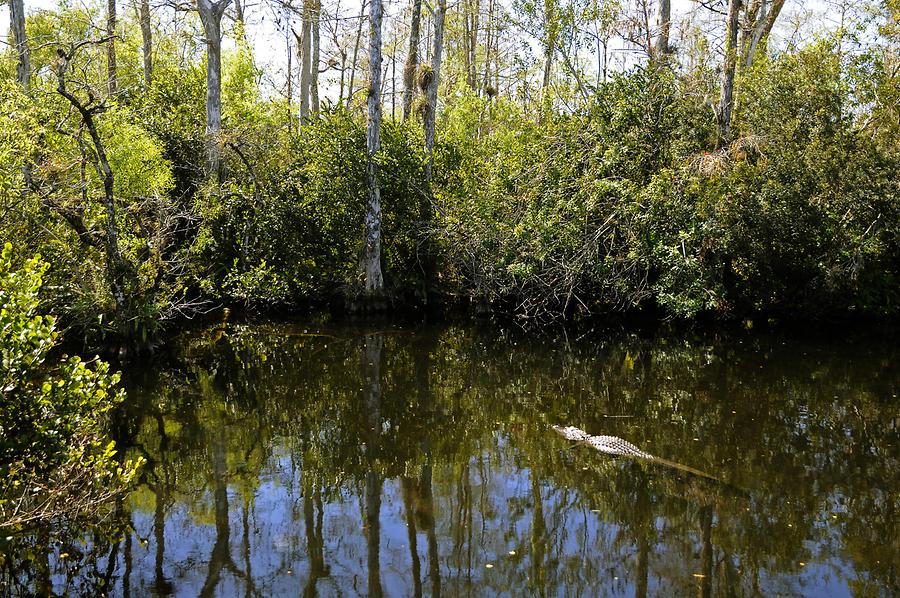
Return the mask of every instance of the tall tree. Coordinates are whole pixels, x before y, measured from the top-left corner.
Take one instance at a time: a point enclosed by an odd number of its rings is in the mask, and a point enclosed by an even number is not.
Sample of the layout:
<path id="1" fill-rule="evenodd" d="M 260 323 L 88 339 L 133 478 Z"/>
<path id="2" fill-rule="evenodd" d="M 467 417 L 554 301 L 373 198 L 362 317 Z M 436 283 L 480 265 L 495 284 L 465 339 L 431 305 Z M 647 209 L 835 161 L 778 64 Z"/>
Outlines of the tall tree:
<path id="1" fill-rule="evenodd" d="M 30 58 L 25 22 L 26 22 L 24 4 L 24 0 L 10 0 L 11 30 L 13 34 L 18 59 L 16 69 L 18 82 L 24 88 L 26 92 L 30 90 L 30 77 L 31 73 Z"/>
<path id="2" fill-rule="evenodd" d="M 145 88 L 149 89 L 152 83 L 152 72 L 153 68 L 152 57 L 152 39 L 151 16 L 149 0 L 140 0 L 139 7 L 139 18 L 142 36 L 143 69 L 143 73 Z"/>
<path id="3" fill-rule="evenodd" d="M 88 131 L 93 147 L 93 153 L 96 158 L 96 169 L 102 180 L 104 192 L 104 205 L 106 213 L 106 232 L 101 236 L 106 255 L 107 267 L 107 277 L 111 293 L 115 301 L 117 319 L 124 315 L 127 308 L 126 278 L 129 268 L 121 253 L 118 239 L 117 208 L 114 196 L 114 175 L 105 151 L 105 147 L 93 116 L 106 110 L 105 104 L 96 104 L 92 94 L 87 104 L 83 102 L 67 88 L 66 73 L 70 61 L 75 53 L 75 48 L 68 53 L 58 48 L 57 53 L 57 93 L 66 99 L 78 112 L 81 117 L 82 125 Z M 80 234 L 84 227 L 78 220 L 67 217 L 68 221 L 78 230 L 80 238 L 87 242 L 92 236 Z"/>
<path id="4" fill-rule="evenodd" d="M 309 86 L 310 102 L 310 107 L 313 114 L 318 113 L 320 109 L 318 83 L 320 60 L 320 32 L 321 10 L 321 0 L 311 0 L 310 46 L 310 82 Z"/>
<path id="5" fill-rule="evenodd" d="M 544 0 L 544 58 L 543 75 L 541 88 L 542 92 L 542 101 L 545 102 L 549 100 L 549 87 L 551 78 L 552 66 L 555 53 L 558 43 L 559 23 L 557 5 L 557 0 Z"/>
<path id="6" fill-rule="evenodd" d="M 404 121 L 408 120 L 411 114 L 413 97 L 415 92 L 415 76 L 418 66 L 418 53 L 420 38 L 420 29 L 422 0 L 413 0 L 410 28 L 409 46 L 403 74 L 404 88 L 402 103 Z"/>
<path id="7" fill-rule="evenodd" d="M 477 57 L 479 32 L 480 0 L 466 0 L 463 5 L 464 15 L 464 37 L 463 41 L 464 53 L 464 60 L 466 71 L 466 82 L 470 89 L 476 89 L 477 85 Z"/>
<path id="8" fill-rule="evenodd" d="M 288 117 L 287 122 L 289 134 L 292 131 L 292 115 L 293 85 L 292 58 L 293 50 L 291 40 L 292 33 L 291 24 L 291 15 L 290 11 L 285 11 L 285 17 L 286 21 L 285 34 L 286 47 L 287 51 L 286 57 L 287 61 L 286 76 L 286 90 L 287 112 Z"/>
<path id="9" fill-rule="evenodd" d="M 435 140 L 438 92 L 442 59 L 445 18 L 447 7 L 446 0 L 438 0 L 437 6 L 433 13 L 434 28 L 431 70 L 429 76 L 423 78 L 426 94 L 426 105 L 424 123 L 426 154 L 425 175 L 426 181 L 430 182 L 433 174 L 433 151 Z"/>
<path id="10" fill-rule="evenodd" d="M 311 72 L 312 67 L 311 50 L 311 43 L 312 29 L 311 20 L 312 4 L 313 0 L 304 0 L 301 15 L 301 32 L 299 36 L 295 34 L 298 44 L 298 56 L 300 60 L 300 79 L 299 83 L 300 105 L 300 115 L 301 119 L 305 119 L 309 116 L 310 104 Z"/>
<path id="11" fill-rule="evenodd" d="M 221 183 L 223 173 L 222 169 L 220 133 L 221 131 L 221 20 L 226 8 L 232 0 L 197 0 L 197 5 L 206 38 L 207 52 L 207 83 L 206 106 L 207 117 L 206 132 L 207 156 L 207 168 L 209 176 L 216 176 Z"/>
<path id="12" fill-rule="evenodd" d="M 114 96 L 117 91 L 117 71 L 115 42 L 117 18 L 117 13 L 116 0 L 107 0 L 107 35 L 108 39 L 106 47 L 107 51 L 107 80 L 108 92 L 110 96 Z"/>
<path id="13" fill-rule="evenodd" d="M 742 0 L 729 0 L 727 16 L 727 21 L 725 53 L 722 77 L 719 109 L 718 114 L 718 147 L 722 147 L 730 141 L 731 133 L 731 122 L 734 105 L 734 83 L 737 60 L 737 41 L 739 22 Z"/>
<path id="14" fill-rule="evenodd" d="M 490 70 L 492 58 L 492 45 L 496 43 L 494 28 L 494 0 L 488 0 L 487 15 L 487 21 L 485 25 L 486 38 L 485 43 L 485 51 L 484 72 L 482 86 L 482 91 L 490 98 L 496 94 L 496 90 L 490 91 Z"/>
<path id="15" fill-rule="evenodd" d="M 222 17 L 231 0 L 219 0 L 215 3 L 211 0 L 197 0 L 197 7 L 206 37 L 206 167 L 210 176 L 215 176 L 222 181 L 222 147 L 219 137 L 222 130 Z"/>
<path id="16" fill-rule="evenodd" d="M 670 53 L 669 39 L 671 23 L 671 0 L 659 0 L 657 18 L 657 34 L 654 57 L 659 60 Z"/>
<path id="17" fill-rule="evenodd" d="M 745 16 L 742 20 L 741 37 L 741 66 L 746 68 L 751 66 L 755 57 L 758 53 L 766 51 L 768 38 L 785 4 L 785 0 L 752 0 L 746 9 Z"/>
<path id="18" fill-rule="evenodd" d="M 364 293 L 370 297 L 382 294 L 384 286 L 381 265 L 381 206 L 377 156 L 381 149 L 380 133 L 382 112 L 381 94 L 382 36 L 382 0 L 370 0 L 370 28 L 368 110 L 367 151 L 367 168 L 368 202 L 365 220 L 364 243 L 360 263 Z"/>

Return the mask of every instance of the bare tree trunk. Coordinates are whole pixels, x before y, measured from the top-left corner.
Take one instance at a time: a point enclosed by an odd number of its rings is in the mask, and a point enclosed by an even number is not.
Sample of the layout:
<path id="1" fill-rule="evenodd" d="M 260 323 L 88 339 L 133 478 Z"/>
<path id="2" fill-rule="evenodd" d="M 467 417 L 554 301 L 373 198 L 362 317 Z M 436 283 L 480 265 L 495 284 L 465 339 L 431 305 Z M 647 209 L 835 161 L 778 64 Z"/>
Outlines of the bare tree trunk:
<path id="1" fill-rule="evenodd" d="M 209 176 L 216 176 L 220 183 L 223 177 L 220 140 L 221 124 L 221 20 L 225 10 L 231 0 L 219 0 L 215 3 L 210 0 L 197 0 L 198 9 L 205 33 L 207 48 L 207 83 L 206 106 L 207 116 L 206 133 L 207 155 L 207 168 Z"/>
<path id="2" fill-rule="evenodd" d="M 495 32 L 493 68 L 494 66 L 494 87 L 498 95 L 500 94 L 500 45 L 501 41 L 500 34 L 500 29 L 499 26 Z M 509 94 L 509 85 L 507 85 L 507 90 Z"/>
<path id="3" fill-rule="evenodd" d="M 658 33 L 656 41 L 655 54 L 654 58 L 659 60 L 670 53 L 669 40 L 671 24 L 671 0 L 659 0 L 657 22 Z"/>
<path id="4" fill-rule="evenodd" d="M 364 293 L 370 297 L 382 294 L 384 285 L 381 264 L 381 205 L 378 175 L 377 154 L 381 151 L 380 134 L 382 111 L 381 95 L 382 33 L 382 0 L 371 0 L 370 9 L 370 28 L 368 111 L 367 154 L 367 167 L 368 203 L 365 221 L 364 243 L 360 264 Z"/>
<path id="5" fill-rule="evenodd" d="M 754 53 L 759 52 L 765 52 L 767 48 L 769 36 L 785 4 L 785 0 L 774 0 L 765 19 L 765 23 L 759 35 L 756 45 L 753 46 Z"/>
<path id="6" fill-rule="evenodd" d="M 351 67 L 351 71 L 347 96 L 347 101 L 348 107 L 353 98 L 355 78 L 358 61 L 358 55 L 367 4 L 367 0 L 363 0 L 359 17 L 358 26 L 354 48 Z"/>
<path id="7" fill-rule="evenodd" d="M 720 101 L 718 116 L 719 124 L 718 147 L 720 148 L 729 143 L 731 135 L 731 122 L 734 103 L 734 82 L 737 59 L 737 36 L 739 24 L 739 17 L 742 0 L 729 0 L 727 22 L 725 57 L 722 79 Z"/>
<path id="8" fill-rule="evenodd" d="M 321 0 L 313 0 L 312 4 L 311 21 L 310 54 L 311 59 L 310 70 L 310 108 L 313 114 L 318 114 L 320 107 L 318 88 L 318 83 L 320 59 L 320 30 Z"/>
<path id="9" fill-rule="evenodd" d="M 491 83 L 490 78 L 490 68 L 492 56 L 492 45 L 495 41 L 493 36 L 494 18 L 494 0 L 488 0 L 488 10 L 486 28 L 485 58 L 483 82 L 482 89 L 490 98 L 497 94 L 497 90 L 494 90 L 494 93 L 487 93 Z"/>
<path id="10" fill-rule="evenodd" d="M 312 62 L 311 59 L 311 24 L 312 0 L 304 0 L 302 12 L 302 19 L 301 34 L 298 40 L 299 44 L 300 69 L 300 113 L 301 121 L 305 120 L 309 117 L 310 103 L 311 69 Z"/>
<path id="11" fill-rule="evenodd" d="M 785 0 L 773 0 L 770 5 L 770 0 L 755 0 L 747 9 L 747 15 L 748 30 L 744 34 L 741 45 L 741 68 L 749 68 L 752 64 L 755 57 L 759 52 L 765 52 L 767 47 L 767 40 L 772 29 L 785 4 Z"/>
<path id="12" fill-rule="evenodd" d="M 24 4 L 24 0 L 10 0 L 11 29 L 15 41 L 15 45 L 18 56 L 18 60 L 16 68 L 17 76 L 18 81 L 26 92 L 30 91 L 30 79 L 31 75 L 30 56 L 26 31 L 26 21 Z"/>
<path id="13" fill-rule="evenodd" d="M 396 123 L 396 65 L 397 61 L 396 50 L 397 46 L 395 43 L 392 48 L 391 59 L 391 121 Z"/>
<path id="14" fill-rule="evenodd" d="M 287 105 L 288 127 L 289 134 L 292 130 L 293 117 L 292 112 L 293 86 L 292 65 L 292 58 L 293 50 L 291 44 L 291 28 L 289 20 L 286 30 L 287 65 L 286 72 L 286 93 Z"/>
<path id="15" fill-rule="evenodd" d="M 402 103 L 403 109 L 403 121 L 408 120 L 411 114 L 413 97 L 415 92 L 415 76 L 418 65 L 418 55 L 420 31 L 421 13 L 422 0 L 413 0 L 409 44 L 408 52 L 403 74 L 404 84 L 404 91 Z"/>
<path id="16" fill-rule="evenodd" d="M 152 72 L 153 68 L 151 16 L 149 0 L 140 0 L 139 11 L 139 18 L 142 36 L 143 70 L 145 89 L 150 89 L 152 82 Z"/>
<path id="17" fill-rule="evenodd" d="M 480 0 L 473 0 L 474 5 L 470 13 L 470 27 L 468 43 L 468 48 L 469 58 L 468 60 L 469 70 L 467 74 L 467 81 L 471 89 L 477 89 L 477 61 L 478 39 L 480 25 L 479 21 L 480 13 Z"/>
<path id="18" fill-rule="evenodd" d="M 340 75 L 339 90 L 338 103 L 339 105 L 343 103 L 345 87 L 346 66 L 347 56 L 346 52 L 341 51 L 341 70 Z"/>
<path id="19" fill-rule="evenodd" d="M 244 31 L 245 21 L 243 7 L 241 0 L 234 0 L 235 4 L 235 18 L 236 24 L 240 26 L 240 31 L 239 35 L 243 37 L 245 32 Z"/>
<path id="20" fill-rule="evenodd" d="M 639 0 L 639 3 L 642 14 L 642 32 L 644 36 L 643 44 L 643 48 L 646 52 L 648 56 L 652 56 L 653 51 L 652 36 L 652 31 L 650 21 L 650 0 Z"/>
<path id="21" fill-rule="evenodd" d="M 117 16 L 116 11 L 116 0 L 107 0 L 107 34 L 108 38 L 107 47 L 107 56 L 108 92 L 110 96 L 114 96 L 117 92 L 117 72 L 115 42 Z"/>
<path id="22" fill-rule="evenodd" d="M 551 77 L 553 61 L 558 42 L 557 35 L 558 31 L 555 0 L 544 0 L 545 37 L 543 76 L 541 88 L 541 109 L 549 105 L 549 89 Z"/>
<path id="23" fill-rule="evenodd" d="M 433 171 L 433 152 L 435 141 L 438 91 L 440 80 L 440 73 L 443 49 L 444 24 L 447 7 L 446 0 L 438 0 L 438 5 L 434 13 L 434 29 L 431 77 L 426 92 L 426 106 L 424 124 L 426 152 L 425 177 L 427 182 L 431 182 Z"/>

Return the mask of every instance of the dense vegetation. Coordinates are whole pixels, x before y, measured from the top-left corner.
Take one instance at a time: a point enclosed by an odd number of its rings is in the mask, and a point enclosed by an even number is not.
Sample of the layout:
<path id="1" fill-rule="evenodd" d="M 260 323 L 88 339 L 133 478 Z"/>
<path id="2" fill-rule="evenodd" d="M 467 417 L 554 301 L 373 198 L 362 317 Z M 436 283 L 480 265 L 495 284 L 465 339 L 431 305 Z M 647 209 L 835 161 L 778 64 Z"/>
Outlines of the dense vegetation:
<path id="1" fill-rule="evenodd" d="M 36 259 L 28 260 L 20 270 L 11 270 L 11 246 L 7 243 L 0 254 L 0 382 L 3 402 L 0 411 L 0 530 L 7 533 L 14 529 L 28 529 L 60 519 L 93 519 L 102 512 L 105 503 L 129 487 L 141 460 L 117 462 L 114 443 L 105 440 L 105 415 L 123 398 L 123 393 L 113 391 L 119 376 L 110 374 L 108 364 L 99 361 L 90 366 L 77 357 L 50 358 L 57 336 L 53 318 L 38 314 L 38 293 L 47 265 Z"/>
<path id="2" fill-rule="evenodd" d="M 350 15 L 337 2 L 265 0 L 247 13 L 237 0 L 128 4 L 92 1 L 44 9 L 9 0 L 9 42 L 0 52 L 0 355 L 0 530 L 13 534 L 52 522 L 104 515 L 134 479 L 141 460 L 124 461 L 109 438 L 108 414 L 123 398 L 108 364 L 60 355 L 58 327 L 89 345 L 147 346 L 162 330 L 223 304 L 296 309 L 312 305 L 380 310 L 389 305 L 459 306 L 543 322 L 622 313 L 688 320 L 842 316 L 891 317 L 900 314 L 900 10 L 898 0 L 834 1 L 841 22 L 796 12 L 785 0 L 714 0 L 674 17 L 670 0 L 565 0 L 435 3 L 393 3 L 384 39 L 382 0 L 369 0 Z M 271 61 L 273 40 L 287 39 L 287 69 Z M 217 492 L 224 492 L 224 462 L 216 464 Z M 16 578 L 13 564 L 0 556 L 0 570 Z M 299 78 L 293 74 L 294 38 L 298 44 Z"/>
<path id="3" fill-rule="evenodd" d="M 900 305 L 900 164 L 898 8 L 892 1 L 847 9 L 840 29 L 809 20 L 792 36 L 767 43 L 783 3 L 775 3 L 763 43 L 754 44 L 756 9 L 733 0 L 720 8 L 740 12 L 740 32 L 714 13 L 679 23 L 680 37 L 635 21 L 633 6 L 554 2 L 495 7 L 473 37 L 470 3 L 423 16 L 429 27 L 446 16 L 444 65 L 429 39 L 414 40 L 433 62 L 403 75 L 412 100 L 406 118 L 398 114 L 398 97 L 382 101 L 381 143 L 374 150 L 359 95 L 351 95 L 358 60 L 347 66 L 348 42 L 339 30 L 331 51 L 343 56 L 338 100 L 324 82 L 310 105 L 309 54 L 303 51 L 300 106 L 256 64 L 241 8 L 225 32 L 220 103 L 222 126 L 213 131 L 207 85 L 210 45 L 197 36 L 209 15 L 172 20 L 171 10 L 118 15 L 112 39 L 100 5 L 31 12 L 26 20 L 26 72 L 15 36 L 0 63 L 0 228 L 18 263 L 39 252 L 51 265 L 42 296 L 47 309 L 83 333 L 147 339 L 167 323 L 220 303 L 293 306 L 355 297 L 362 282 L 363 231 L 373 231 L 370 170 L 378 168 L 380 261 L 386 296 L 397 302 L 469 302 L 480 308 L 545 319 L 648 309 L 665 317 L 857 314 L 892 316 Z M 587 24 L 606 23 L 602 70 L 591 76 Z M 617 39 L 644 53 L 644 58 L 607 70 L 606 47 Z M 505 47 L 516 31 L 531 33 L 543 56 Z M 316 47 L 312 56 L 326 72 L 336 64 Z M 393 28 L 393 53 L 407 31 L 399 24 Z M 437 112 L 434 153 L 426 130 Z M 724 34 L 725 55 L 710 48 Z M 284 16 L 291 7 L 276 3 L 271 10 Z M 345 94 L 345 71 L 352 66 L 350 90 Z M 315 32 L 327 18 L 327 10 L 316 17 Z"/>

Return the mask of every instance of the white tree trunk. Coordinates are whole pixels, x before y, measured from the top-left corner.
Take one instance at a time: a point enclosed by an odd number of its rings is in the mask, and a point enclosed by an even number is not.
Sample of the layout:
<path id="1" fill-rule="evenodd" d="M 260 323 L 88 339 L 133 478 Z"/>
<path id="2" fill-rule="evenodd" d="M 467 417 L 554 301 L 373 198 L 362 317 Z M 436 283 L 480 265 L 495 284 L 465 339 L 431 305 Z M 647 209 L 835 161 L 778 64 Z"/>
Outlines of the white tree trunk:
<path id="1" fill-rule="evenodd" d="M 367 168 L 368 202 L 365 218 L 364 243 L 360 264 L 360 269 L 363 280 L 363 289 L 366 295 L 375 296 L 382 294 L 384 286 L 381 265 L 381 206 L 378 173 L 377 155 L 381 150 L 380 135 L 382 108 L 381 100 L 382 28 L 382 0 L 371 0 L 370 11 L 369 87 L 368 92 Z"/>
<path id="2" fill-rule="evenodd" d="M 426 106 L 424 122 L 426 153 L 425 176 L 427 181 L 431 181 L 433 170 L 433 152 L 435 141 L 438 91 L 442 58 L 445 15 L 447 7 L 446 0 L 438 0 L 438 6 L 434 13 L 434 35 L 432 57 L 432 69 L 431 78 L 426 93 Z"/>
<path id="3" fill-rule="evenodd" d="M 748 7 L 747 19 L 750 30 L 745 34 L 745 40 L 741 45 L 742 57 L 741 61 L 742 67 L 747 68 L 751 66 L 757 53 L 766 51 L 768 37 L 784 6 L 786 0 L 774 0 L 770 4 L 769 0 L 757 0 Z"/>
<path id="4" fill-rule="evenodd" d="M 220 136 L 221 130 L 221 22 L 225 9 L 231 0 L 220 0 L 216 3 L 209 0 L 197 0 L 197 4 L 205 34 L 207 47 L 207 91 L 206 102 L 207 118 L 206 133 L 207 155 L 207 167 L 209 176 L 216 176 L 221 183 L 223 173 L 222 169 Z"/>
<path id="5" fill-rule="evenodd" d="M 661 59 L 666 55 L 670 53 L 669 41 L 671 24 L 671 0 L 659 0 L 657 20 L 657 27 L 658 31 L 656 40 L 655 55 L 656 60 Z"/>
<path id="6" fill-rule="evenodd" d="M 313 11 L 311 15 L 311 33 L 310 44 L 311 48 L 310 58 L 310 108 L 313 114 L 318 114 L 320 107 L 318 89 L 318 82 L 320 59 L 320 26 L 321 4 L 320 0 L 314 0 L 313 5 Z"/>
<path id="7" fill-rule="evenodd" d="M 310 101 L 311 69 L 311 22 L 312 0 L 304 0 L 302 15 L 301 35 L 299 39 L 300 73 L 300 116 L 302 121 L 309 117 Z"/>

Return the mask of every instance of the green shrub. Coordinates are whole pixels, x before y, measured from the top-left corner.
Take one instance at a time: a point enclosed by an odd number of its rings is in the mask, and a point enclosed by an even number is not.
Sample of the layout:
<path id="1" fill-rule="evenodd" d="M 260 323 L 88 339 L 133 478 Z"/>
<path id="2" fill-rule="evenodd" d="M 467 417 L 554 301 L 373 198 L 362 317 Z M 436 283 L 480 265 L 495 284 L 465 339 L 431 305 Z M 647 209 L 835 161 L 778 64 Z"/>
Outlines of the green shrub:
<path id="1" fill-rule="evenodd" d="M 213 265 L 200 273 L 203 287 L 210 293 L 247 301 L 273 300 L 284 302 L 339 295 L 356 276 L 367 197 L 365 128 L 360 121 L 339 108 L 310 120 L 296 135 L 273 143 L 261 134 L 244 139 L 244 152 L 255 169 L 256 185 L 241 173 L 241 183 L 234 183 L 223 194 L 213 189 L 197 204 L 204 221 L 193 248 L 200 262 Z M 421 155 L 414 149 L 417 140 L 406 127 L 385 123 L 379 160 L 383 219 L 383 262 L 388 286 L 395 295 L 408 291 L 420 277 L 417 250 L 420 239 L 423 195 Z"/>
<path id="2" fill-rule="evenodd" d="M 36 258 L 26 261 L 20 270 L 12 269 L 12 247 L 8 242 L 0 255 L 0 356 L 2 360 L 0 416 L 0 527 L 15 528 L 42 523 L 62 517 L 94 516 L 104 503 L 129 486 L 141 461 L 118 462 L 114 444 L 107 440 L 104 432 L 106 413 L 124 398 L 124 392 L 114 390 L 120 376 L 110 373 L 108 364 L 98 361 L 90 365 L 75 357 L 51 358 L 57 338 L 53 317 L 38 315 L 38 294 L 47 265 Z"/>

